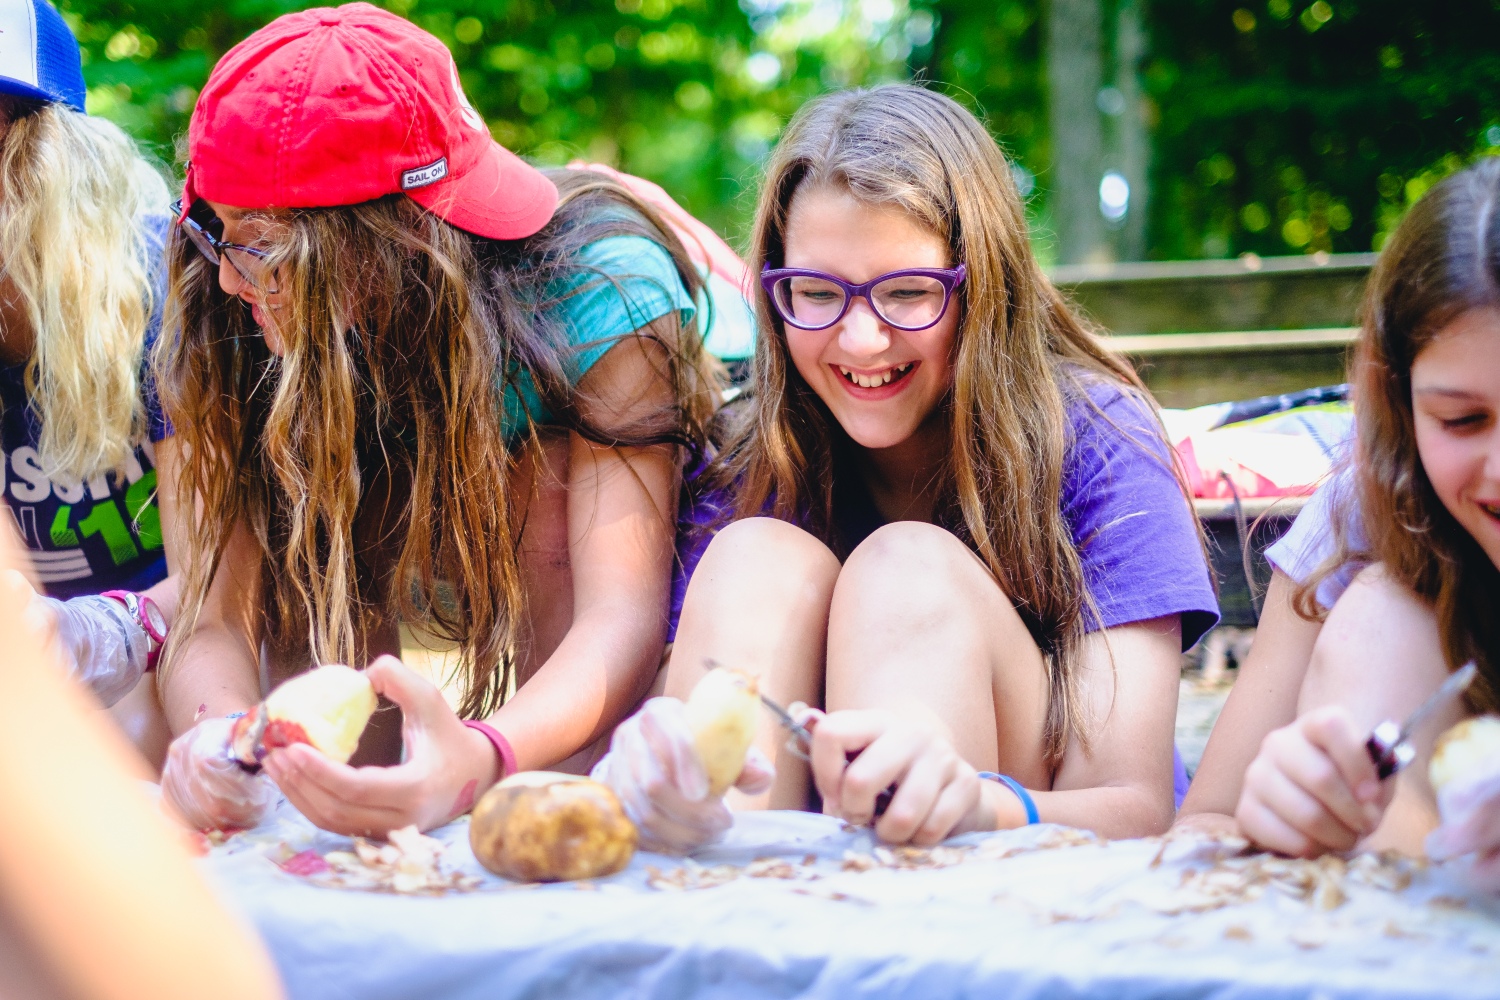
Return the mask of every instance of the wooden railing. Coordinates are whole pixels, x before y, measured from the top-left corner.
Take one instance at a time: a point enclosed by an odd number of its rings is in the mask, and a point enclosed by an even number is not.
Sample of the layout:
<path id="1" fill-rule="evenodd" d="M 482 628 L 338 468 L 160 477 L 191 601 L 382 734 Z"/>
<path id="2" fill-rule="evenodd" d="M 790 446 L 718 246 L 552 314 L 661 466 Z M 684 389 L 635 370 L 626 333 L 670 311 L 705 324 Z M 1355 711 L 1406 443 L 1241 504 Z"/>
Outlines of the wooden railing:
<path id="1" fill-rule="evenodd" d="M 1209 261 L 1060 266 L 1049 272 L 1053 281 L 1085 313 L 1108 333 L 1107 344 L 1131 357 L 1162 405 L 1179 407 L 1272 394 L 1345 381 L 1345 356 L 1356 331 L 1358 306 L 1375 254 L 1349 254 Z"/>

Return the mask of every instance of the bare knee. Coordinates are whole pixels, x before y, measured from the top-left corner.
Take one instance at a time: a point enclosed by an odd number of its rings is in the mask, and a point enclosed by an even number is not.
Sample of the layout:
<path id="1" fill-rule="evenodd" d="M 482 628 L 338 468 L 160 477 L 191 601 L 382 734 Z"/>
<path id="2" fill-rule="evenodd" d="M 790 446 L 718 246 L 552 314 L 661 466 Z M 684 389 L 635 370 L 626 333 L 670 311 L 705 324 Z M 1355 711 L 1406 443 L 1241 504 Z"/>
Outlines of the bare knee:
<path id="1" fill-rule="evenodd" d="M 890 523 L 876 530 L 849 555 L 836 586 L 840 603 L 850 603 L 874 615 L 896 615 L 912 627 L 929 626 L 952 618 L 954 610 L 977 599 L 992 598 L 1000 591 L 996 582 L 976 556 L 953 533 L 928 523 L 906 521 Z"/>
<path id="2" fill-rule="evenodd" d="M 1322 704 L 1342 704 L 1359 714 L 1360 705 L 1371 711 L 1384 704 L 1386 697 L 1404 688 L 1419 691 L 1437 684 L 1447 672 L 1436 616 L 1428 604 L 1377 564 L 1362 571 L 1336 602 L 1316 640 L 1299 700 L 1299 714 Z"/>
<path id="3" fill-rule="evenodd" d="M 704 658 L 730 659 L 761 675 L 770 690 L 783 697 L 813 702 L 820 688 L 830 600 L 840 567 L 836 556 L 816 538 L 791 524 L 768 518 L 752 518 L 730 524 L 713 539 L 693 572 L 685 597 L 665 688 L 667 693 L 684 698 L 701 675 Z"/>
<path id="4" fill-rule="evenodd" d="M 755 579 L 758 586 L 814 587 L 829 591 L 840 572 L 839 562 L 826 545 L 805 530 L 776 518 L 756 517 L 733 522 L 717 533 L 708 546 L 693 576 L 693 582 L 726 581 Z"/>

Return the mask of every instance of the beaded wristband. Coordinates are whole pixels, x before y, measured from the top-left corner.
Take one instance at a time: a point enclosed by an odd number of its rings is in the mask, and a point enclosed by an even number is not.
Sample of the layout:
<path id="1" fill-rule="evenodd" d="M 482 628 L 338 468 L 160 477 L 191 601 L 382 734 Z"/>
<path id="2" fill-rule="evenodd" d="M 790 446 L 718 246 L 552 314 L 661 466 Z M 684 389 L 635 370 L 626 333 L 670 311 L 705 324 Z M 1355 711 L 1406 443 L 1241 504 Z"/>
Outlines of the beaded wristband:
<path id="1" fill-rule="evenodd" d="M 509 741 L 497 730 L 485 722 L 473 720 L 464 720 L 463 725 L 479 732 L 487 738 L 493 746 L 500 760 L 501 772 L 497 781 L 515 773 L 519 770 L 515 753 Z"/>
<path id="2" fill-rule="evenodd" d="M 1004 784 L 1019 798 L 1025 810 L 1027 825 L 1039 824 L 1039 814 L 1033 799 L 1027 790 L 1018 782 L 1006 775 L 987 771 L 981 771 L 977 773 L 980 778 L 994 781 Z"/>

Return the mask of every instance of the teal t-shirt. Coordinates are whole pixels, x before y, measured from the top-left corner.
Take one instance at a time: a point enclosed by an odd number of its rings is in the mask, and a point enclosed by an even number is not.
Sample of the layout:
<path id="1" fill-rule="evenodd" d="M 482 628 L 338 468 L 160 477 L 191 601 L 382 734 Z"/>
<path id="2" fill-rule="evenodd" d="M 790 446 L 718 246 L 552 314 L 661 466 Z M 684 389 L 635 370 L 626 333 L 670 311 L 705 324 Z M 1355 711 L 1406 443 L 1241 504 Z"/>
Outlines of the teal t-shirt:
<path id="1" fill-rule="evenodd" d="M 573 353 L 566 360 L 568 379 L 575 385 L 608 350 L 623 337 L 676 310 L 684 328 L 697 312 L 667 251 L 656 242 L 641 236 L 612 236 L 584 246 L 578 253 L 579 270 L 552 290 L 554 302 L 549 311 L 560 320 Z M 541 402 L 529 373 L 523 371 L 505 387 L 503 429 L 507 442 L 515 439 L 532 421 L 545 425 L 553 418 Z"/>

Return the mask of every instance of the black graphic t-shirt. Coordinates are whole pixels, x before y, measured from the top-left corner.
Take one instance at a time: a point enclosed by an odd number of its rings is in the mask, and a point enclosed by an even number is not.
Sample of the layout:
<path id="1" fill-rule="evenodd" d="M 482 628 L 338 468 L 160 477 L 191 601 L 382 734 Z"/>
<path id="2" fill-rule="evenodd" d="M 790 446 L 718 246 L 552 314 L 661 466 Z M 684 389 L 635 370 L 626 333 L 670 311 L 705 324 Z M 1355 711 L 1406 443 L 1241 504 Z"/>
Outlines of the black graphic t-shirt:
<path id="1" fill-rule="evenodd" d="M 115 589 L 144 590 L 167 576 L 156 496 L 154 443 L 168 435 L 158 407 L 150 410 L 150 440 L 137 447 L 128 461 L 123 478 L 107 472 L 82 483 L 46 476 L 37 449 L 41 429 L 25 393 L 24 366 L 0 366 L 0 457 L 4 457 L 0 477 L 6 504 L 29 551 L 38 578 L 49 595 L 63 598 Z"/>
<path id="2" fill-rule="evenodd" d="M 133 450 L 122 476 L 107 472 L 83 482 L 47 477 L 37 449 L 41 427 L 25 390 L 24 365 L 0 366 L 0 491 L 20 537 L 24 539 L 40 582 L 50 596 L 65 598 L 115 589 L 144 590 L 167 576 L 160 520 L 156 499 L 155 443 L 171 434 L 148 378 L 142 378 L 142 393 L 148 419 L 148 440 Z M 157 309 L 146 335 L 147 352 L 158 334 L 163 291 L 158 278 L 165 269 L 157 266 L 158 282 Z"/>

